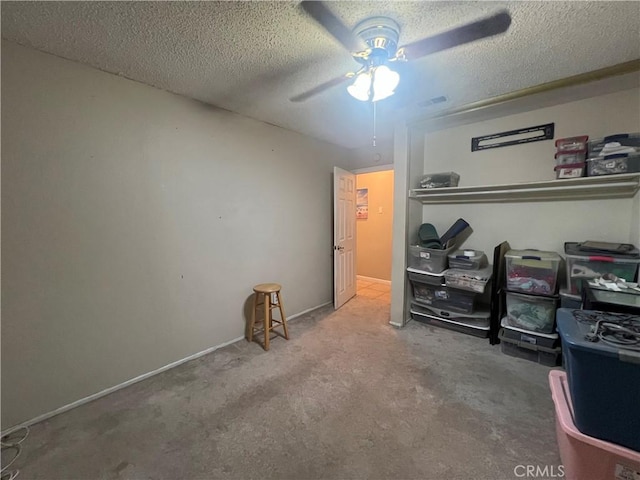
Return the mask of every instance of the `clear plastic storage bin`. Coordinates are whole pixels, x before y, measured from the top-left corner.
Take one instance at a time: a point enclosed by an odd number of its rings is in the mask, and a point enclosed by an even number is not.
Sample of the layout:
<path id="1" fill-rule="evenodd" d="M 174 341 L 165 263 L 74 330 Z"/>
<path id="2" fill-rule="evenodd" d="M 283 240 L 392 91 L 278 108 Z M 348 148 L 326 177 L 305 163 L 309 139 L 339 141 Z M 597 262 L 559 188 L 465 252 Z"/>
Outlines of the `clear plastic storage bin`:
<path id="1" fill-rule="evenodd" d="M 559 165 L 554 168 L 556 174 L 556 178 L 560 179 L 579 178 L 585 176 L 585 171 L 586 163 L 581 163 L 572 164 L 564 165 Z"/>
<path id="2" fill-rule="evenodd" d="M 598 156 L 599 154 L 607 143 L 618 143 L 624 147 L 629 147 L 640 148 L 640 133 L 625 133 L 621 134 L 617 134 L 608 136 L 602 139 L 594 139 L 588 142 L 588 153 L 590 157 Z"/>
<path id="3" fill-rule="evenodd" d="M 621 155 L 611 155 L 603 157 L 599 157 L 589 158 L 587 161 L 587 170 L 588 176 L 597 176 L 614 174 L 633 173 L 640 171 L 640 154 L 631 154 L 627 155 L 623 154 Z"/>
<path id="4" fill-rule="evenodd" d="M 455 247 L 441 250 L 421 247 L 412 244 L 409 248 L 408 266 L 417 270 L 432 273 L 439 273 L 445 270 L 448 264 L 448 255 Z"/>
<path id="5" fill-rule="evenodd" d="M 503 337 L 512 342 L 517 342 L 521 347 L 521 344 L 535 345 L 546 348 L 553 349 L 560 346 L 560 341 L 558 333 L 546 333 L 532 332 L 521 328 L 510 326 L 507 321 L 507 317 L 503 317 L 501 321 L 502 333 Z"/>
<path id="6" fill-rule="evenodd" d="M 427 174 L 422 177 L 419 183 L 419 187 L 424 189 L 431 188 L 457 187 L 459 182 L 460 177 L 457 173 L 453 172 L 447 172 L 441 173 Z"/>
<path id="7" fill-rule="evenodd" d="M 611 274 L 630 282 L 635 280 L 640 258 L 617 257 L 609 255 L 587 255 L 578 253 L 576 246 L 578 244 L 569 241 L 565 245 L 565 254 L 566 258 L 568 293 L 574 295 L 581 295 L 583 284 L 591 279 L 598 278 L 606 274 Z"/>
<path id="8" fill-rule="evenodd" d="M 448 287 L 466 290 L 478 293 L 484 293 L 487 284 L 492 277 L 493 269 L 490 265 L 480 270 L 452 269 L 445 270 L 444 274 L 446 286 Z"/>
<path id="9" fill-rule="evenodd" d="M 566 289 L 561 289 L 559 293 L 560 297 L 560 304 L 561 308 L 580 309 L 582 305 L 582 299 L 580 295 L 576 295 L 572 294 Z"/>
<path id="10" fill-rule="evenodd" d="M 416 303 L 412 303 L 410 311 L 412 318 L 418 322 L 440 327 L 483 338 L 488 337 L 490 329 L 490 314 L 487 308 L 482 309 L 472 314 L 465 314 L 427 307 L 422 306 Z"/>
<path id="11" fill-rule="evenodd" d="M 476 270 L 487 266 L 487 258 L 484 252 L 471 249 L 465 249 L 463 250 L 457 250 L 448 255 L 449 263 L 449 268 L 466 269 Z"/>
<path id="12" fill-rule="evenodd" d="M 426 284 L 414 279 L 410 278 L 413 291 L 414 298 L 417 303 L 427 306 L 462 313 L 473 313 L 476 295 L 470 292 Z"/>
<path id="13" fill-rule="evenodd" d="M 436 286 L 444 286 L 445 282 L 444 273 L 433 273 L 425 272 L 408 267 L 407 269 L 408 275 L 410 280 L 418 281 L 424 283 Z"/>
<path id="14" fill-rule="evenodd" d="M 511 291 L 543 295 L 552 295 L 556 292 L 558 269 L 562 258 L 555 252 L 532 250 L 510 250 L 505 254 L 506 262 L 506 288 Z"/>
<path id="15" fill-rule="evenodd" d="M 520 342 L 505 335 L 505 330 L 504 328 L 499 331 L 499 337 L 501 345 L 501 350 L 503 354 L 535 362 L 547 366 L 552 367 L 560 365 L 561 361 L 561 347 L 549 348 L 533 344 Z"/>
<path id="16" fill-rule="evenodd" d="M 555 140 L 555 145 L 558 152 L 573 151 L 586 151 L 588 144 L 588 136 L 578 136 L 574 137 L 570 137 Z"/>
<path id="17" fill-rule="evenodd" d="M 506 295 L 506 311 L 507 309 L 506 325 L 519 328 L 532 332 L 547 333 L 554 333 L 555 314 L 557 306 L 557 298 L 529 295 L 507 292 Z"/>
<path id="18" fill-rule="evenodd" d="M 587 155 L 585 150 L 578 151 L 571 151 L 559 152 L 555 154 L 556 166 L 567 165 L 580 163 L 584 163 Z"/>

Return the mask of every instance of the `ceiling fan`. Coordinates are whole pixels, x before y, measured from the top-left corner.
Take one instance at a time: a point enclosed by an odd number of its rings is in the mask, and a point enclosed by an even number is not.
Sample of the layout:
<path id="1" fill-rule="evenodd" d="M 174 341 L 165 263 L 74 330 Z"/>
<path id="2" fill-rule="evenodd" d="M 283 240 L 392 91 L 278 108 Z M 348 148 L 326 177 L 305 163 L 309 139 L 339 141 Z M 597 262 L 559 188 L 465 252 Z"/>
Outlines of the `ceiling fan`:
<path id="1" fill-rule="evenodd" d="M 352 96 L 363 101 L 376 102 L 393 95 L 400 80 L 400 75 L 390 67 L 396 62 L 405 62 L 412 61 L 437 52 L 499 34 L 505 32 L 511 24 L 511 18 L 508 12 L 504 11 L 468 24 L 398 47 L 400 28 L 395 21 L 387 17 L 371 17 L 360 22 L 351 30 L 321 1 L 305 1 L 301 2 L 300 7 L 346 48 L 360 65 L 358 71 L 348 73 L 325 82 L 307 91 L 290 98 L 291 102 L 302 102 L 318 94 L 354 78 L 354 82 L 347 89 Z"/>

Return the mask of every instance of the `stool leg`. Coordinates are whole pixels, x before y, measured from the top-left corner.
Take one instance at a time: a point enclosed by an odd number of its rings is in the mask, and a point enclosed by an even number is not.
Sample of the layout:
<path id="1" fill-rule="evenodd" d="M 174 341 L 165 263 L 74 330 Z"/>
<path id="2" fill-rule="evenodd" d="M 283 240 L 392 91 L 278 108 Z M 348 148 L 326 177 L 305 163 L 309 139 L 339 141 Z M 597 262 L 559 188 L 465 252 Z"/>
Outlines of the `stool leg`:
<path id="1" fill-rule="evenodd" d="M 264 346 L 265 351 L 269 351 L 269 345 L 271 326 L 271 295 L 268 293 L 264 293 Z"/>
<path id="2" fill-rule="evenodd" d="M 253 296 L 252 308 L 249 328 L 247 334 L 247 340 L 251 343 L 253 340 L 253 336 L 255 325 L 256 317 L 256 313 L 258 301 L 258 293 L 254 293 Z"/>
<path id="3" fill-rule="evenodd" d="M 285 339 L 289 340 L 287 325 L 285 315 L 283 308 L 283 305 L 280 291 L 277 292 L 277 297 L 280 314 L 285 337 Z"/>

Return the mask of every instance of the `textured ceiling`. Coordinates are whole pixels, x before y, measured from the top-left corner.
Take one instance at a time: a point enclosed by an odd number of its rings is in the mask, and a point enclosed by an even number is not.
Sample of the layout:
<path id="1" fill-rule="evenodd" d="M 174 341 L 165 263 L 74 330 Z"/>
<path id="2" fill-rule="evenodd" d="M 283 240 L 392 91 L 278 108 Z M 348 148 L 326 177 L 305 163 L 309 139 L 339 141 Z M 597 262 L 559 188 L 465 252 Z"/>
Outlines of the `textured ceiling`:
<path id="1" fill-rule="evenodd" d="M 348 53 L 292 2 L 2 2 L 2 34 L 4 38 L 249 116 L 347 147 L 359 147 L 371 143 L 372 107 L 351 98 L 341 86 L 300 104 L 288 102 L 288 98 L 357 66 Z M 378 137 L 391 134 L 394 115 L 402 115 L 398 107 L 445 94 L 450 100 L 443 106 L 449 108 L 522 88 L 635 59 L 640 57 L 640 2 L 473 2 L 331 2 L 331 7 L 349 27 L 370 15 L 387 15 L 398 21 L 402 28 L 401 45 L 453 27 L 507 7 L 512 14 L 513 23 L 507 34 L 435 54 L 404 66 L 400 94 L 378 104 Z"/>

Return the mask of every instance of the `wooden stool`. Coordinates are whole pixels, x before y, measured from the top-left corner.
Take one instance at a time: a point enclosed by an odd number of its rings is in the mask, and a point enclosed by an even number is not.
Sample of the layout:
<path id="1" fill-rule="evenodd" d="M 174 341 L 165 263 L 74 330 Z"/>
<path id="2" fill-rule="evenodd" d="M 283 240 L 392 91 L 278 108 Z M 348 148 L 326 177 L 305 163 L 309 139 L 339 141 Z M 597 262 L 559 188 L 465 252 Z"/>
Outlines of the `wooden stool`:
<path id="1" fill-rule="evenodd" d="M 281 286 L 275 283 L 258 284 L 253 288 L 254 292 L 253 307 L 251 315 L 250 323 L 247 334 L 247 339 L 250 343 L 253 341 L 257 312 L 259 307 L 263 306 L 264 315 L 263 328 L 258 330 L 258 333 L 264 331 L 264 339 L 263 346 L 264 350 L 269 350 L 270 332 L 272 331 L 279 336 L 281 336 L 287 340 L 289 339 L 287 325 L 280 292 Z M 274 308 L 278 308 L 280 312 L 280 319 L 274 319 L 272 313 Z M 279 326 L 283 327 L 284 335 L 273 329 Z M 275 294 L 277 298 L 277 303 L 273 303 L 271 294 Z M 262 295 L 262 304 L 258 301 Z"/>

